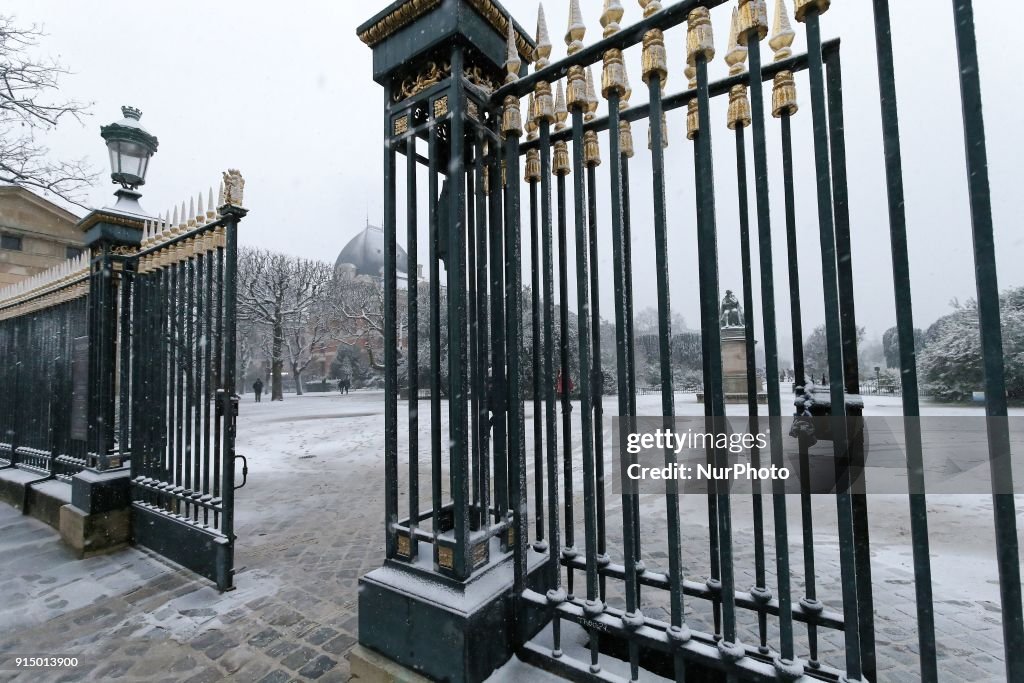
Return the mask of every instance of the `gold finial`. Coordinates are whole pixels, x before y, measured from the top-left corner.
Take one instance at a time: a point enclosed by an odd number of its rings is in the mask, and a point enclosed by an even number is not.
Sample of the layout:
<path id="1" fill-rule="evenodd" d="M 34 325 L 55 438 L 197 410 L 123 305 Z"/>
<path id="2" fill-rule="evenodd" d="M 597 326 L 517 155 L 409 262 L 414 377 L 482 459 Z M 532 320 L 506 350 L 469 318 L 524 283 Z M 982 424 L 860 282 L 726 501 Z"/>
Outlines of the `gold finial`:
<path id="1" fill-rule="evenodd" d="M 216 217 L 216 210 L 212 186 L 211 186 L 208 193 L 207 210 L 207 216 L 208 222 L 212 222 Z"/>
<path id="2" fill-rule="evenodd" d="M 773 82 L 772 107 L 772 113 L 775 118 L 780 118 L 784 115 L 795 115 L 799 108 L 797 102 L 797 95 L 794 78 L 791 71 L 785 70 L 775 75 Z"/>
<path id="3" fill-rule="evenodd" d="M 536 139 L 538 135 L 538 126 L 535 117 L 535 112 L 536 106 L 533 91 L 529 95 L 527 109 L 527 120 L 525 126 L 528 140 Z"/>
<path id="4" fill-rule="evenodd" d="M 639 3 L 643 11 L 643 17 L 647 18 L 660 11 L 661 11 L 662 7 L 660 0 L 638 0 Z"/>
<path id="5" fill-rule="evenodd" d="M 584 133 L 584 162 L 589 167 L 595 167 L 601 164 L 600 151 L 598 136 L 596 131 L 591 130 Z"/>
<path id="6" fill-rule="evenodd" d="M 780 118 L 784 115 L 792 116 L 798 112 L 797 94 L 793 72 L 786 70 L 776 74 L 773 80 L 772 105 L 772 113 L 775 118 Z M 791 46 L 795 37 L 795 32 L 791 25 L 785 4 L 785 0 L 777 0 L 775 8 L 772 35 L 768 43 L 775 52 L 774 61 L 778 62 L 792 56 Z"/>
<path id="7" fill-rule="evenodd" d="M 586 69 L 586 84 L 587 110 L 584 116 L 585 121 L 594 120 L 599 103 L 594 84 L 594 80 L 591 67 L 589 65 Z"/>
<path id="8" fill-rule="evenodd" d="M 621 155 L 627 158 L 632 158 L 634 155 L 634 150 L 633 139 L 630 121 L 624 120 L 620 120 L 619 131 L 619 143 Z"/>
<path id="9" fill-rule="evenodd" d="M 730 130 L 734 130 L 738 127 L 744 128 L 751 124 L 751 117 L 749 101 L 747 95 L 747 89 L 745 85 L 736 85 L 730 88 L 727 121 L 727 125 Z"/>
<path id="10" fill-rule="evenodd" d="M 555 128 L 556 131 L 563 130 L 566 126 L 565 122 L 567 118 L 567 111 L 565 97 L 561 81 L 560 79 L 556 84 L 556 91 L 554 105 L 554 112 L 556 121 Z"/>
<path id="11" fill-rule="evenodd" d="M 735 76 L 741 74 L 744 70 L 744 64 L 748 52 L 746 46 L 739 42 L 742 17 L 742 10 L 734 8 L 733 12 L 728 46 L 729 50 L 724 59 L 730 67 L 730 75 Z M 730 90 L 727 117 L 727 124 L 730 130 L 734 130 L 738 127 L 742 128 L 750 125 L 751 121 L 750 109 L 746 85 L 741 84 L 733 86 Z M 745 7 L 750 7 L 749 3 Z"/>
<path id="12" fill-rule="evenodd" d="M 553 148 L 553 154 L 552 171 L 554 175 L 559 176 L 569 175 L 571 169 L 570 165 L 570 161 L 567 143 L 563 140 L 559 140 L 554 143 Z"/>
<path id="13" fill-rule="evenodd" d="M 519 98 L 513 95 L 507 95 L 504 100 L 504 106 L 502 118 L 502 132 L 507 136 L 519 137 L 522 133 L 522 121 Z"/>
<path id="14" fill-rule="evenodd" d="M 203 197 L 201 192 L 199 192 L 197 200 L 197 206 L 196 221 L 197 225 L 204 225 L 206 216 L 205 211 L 203 205 Z"/>
<path id="15" fill-rule="evenodd" d="M 622 52 L 619 49 L 613 48 L 606 51 L 603 56 L 602 86 L 601 88 L 602 96 L 608 99 L 610 95 L 614 93 L 622 96 L 626 91 L 626 78 Z"/>
<path id="16" fill-rule="evenodd" d="M 645 83 L 649 83 L 651 76 L 655 75 L 659 77 L 662 89 L 667 79 L 667 55 L 664 40 L 664 35 L 662 31 L 657 29 L 653 29 L 644 34 L 642 45 L 642 79 Z"/>
<path id="17" fill-rule="evenodd" d="M 567 103 L 568 109 L 575 111 L 576 110 L 585 111 L 589 108 L 588 100 L 586 76 L 585 69 L 581 66 L 576 65 L 569 67 L 567 75 Z"/>
<path id="18" fill-rule="evenodd" d="M 694 140 L 699 131 L 699 119 L 698 102 L 695 96 L 693 99 L 689 100 L 687 108 L 687 139 Z M 696 89 L 697 85 L 696 76 L 696 68 L 692 65 L 688 65 L 685 70 L 684 74 L 688 80 L 688 87 L 692 90 Z"/>
<path id="19" fill-rule="evenodd" d="M 527 151 L 525 167 L 525 181 L 530 183 L 539 181 L 541 177 L 541 166 L 539 150 L 535 149 L 531 149 Z"/>
<path id="20" fill-rule="evenodd" d="M 747 47 L 739 42 L 739 9 L 733 8 L 728 45 L 728 51 L 724 59 L 729 66 L 729 74 L 732 76 L 738 75 L 744 71 L 743 65 L 747 57 Z"/>
<path id="21" fill-rule="evenodd" d="M 830 0 L 795 0 L 795 8 L 794 15 L 798 22 L 805 22 L 807 14 L 813 10 L 817 10 L 818 15 L 826 13 L 830 6 Z"/>
<path id="22" fill-rule="evenodd" d="M 536 46 L 534 52 L 536 56 L 535 66 L 535 70 L 538 71 L 548 66 L 552 47 L 549 36 L 544 12 L 542 4 L 539 3 L 535 43 L 536 41 Z"/>
<path id="23" fill-rule="evenodd" d="M 505 80 L 506 84 L 514 82 L 518 79 L 521 62 L 516 44 L 516 39 L 515 30 L 513 22 L 509 19 L 508 23 L 507 48 L 507 56 L 505 66 L 507 73 Z"/>
<path id="24" fill-rule="evenodd" d="M 579 0 L 570 0 L 570 10 L 567 31 L 565 35 L 565 40 L 567 47 L 567 54 L 570 55 L 574 54 L 583 48 L 582 40 L 585 35 L 586 27 L 582 19 L 582 15 L 579 4 Z"/>
<path id="25" fill-rule="evenodd" d="M 634 154 L 633 140 L 630 121 L 620 117 L 619 128 L 619 139 L 620 153 L 627 158 L 631 158 Z M 623 65 L 623 73 L 624 91 L 620 99 L 619 104 L 620 113 L 628 108 L 632 91 L 625 65 Z"/>
<path id="26" fill-rule="evenodd" d="M 621 28 L 619 23 L 623 16 L 624 10 L 619 0 L 605 0 L 601 17 L 600 22 L 603 28 L 603 37 L 606 38 L 618 32 Z M 577 2 L 577 0 L 572 0 L 572 2 Z"/>
<path id="27" fill-rule="evenodd" d="M 189 228 L 194 228 L 196 224 L 195 200 L 190 197 L 189 202 L 189 209 L 188 209 L 186 226 Z"/>
<path id="28" fill-rule="evenodd" d="M 751 32 L 756 29 L 759 42 L 764 39 L 768 32 L 766 0 L 738 0 L 738 42 L 742 45 L 746 45 Z"/>
<path id="29" fill-rule="evenodd" d="M 778 62 L 788 58 L 792 55 L 791 46 L 795 37 L 795 32 L 792 27 L 786 6 L 786 0 L 776 0 L 772 32 L 769 44 L 774 52 L 774 61 Z"/>
<path id="30" fill-rule="evenodd" d="M 546 121 L 552 124 L 555 120 L 554 102 L 550 84 L 544 81 L 539 81 L 535 87 L 535 96 L 533 116 L 535 123 L 539 126 L 541 121 Z"/>
<path id="31" fill-rule="evenodd" d="M 696 64 L 697 57 L 701 56 L 708 62 L 712 61 L 715 55 L 712 26 L 708 9 L 704 7 L 698 7 L 691 11 L 688 17 L 687 46 L 687 64 L 692 66 Z"/>

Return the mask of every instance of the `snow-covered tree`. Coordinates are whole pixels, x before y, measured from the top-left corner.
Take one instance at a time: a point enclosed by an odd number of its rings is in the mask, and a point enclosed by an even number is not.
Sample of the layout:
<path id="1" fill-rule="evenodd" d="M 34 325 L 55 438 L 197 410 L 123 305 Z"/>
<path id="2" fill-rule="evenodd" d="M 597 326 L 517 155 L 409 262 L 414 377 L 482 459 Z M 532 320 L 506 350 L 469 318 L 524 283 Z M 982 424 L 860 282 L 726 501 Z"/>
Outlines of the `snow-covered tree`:
<path id="1" fill-rule="evenodd" d="M 922 384 L 926 392 L 942 400 L 961 400 L 970 398 L 972 391 L 984 390 L 984 376 L 979 327 L 978 309 L 975 299 L 961 304 L 953 302 L 953 312 L 937 320 L 926 332 L 927 343 L 919 356 L 919 370 Z M 1000 299 L 1000 309 L 1007 396 L 1012 399 L 1024 399 L 1024 287 L 1004 291 Z"/>

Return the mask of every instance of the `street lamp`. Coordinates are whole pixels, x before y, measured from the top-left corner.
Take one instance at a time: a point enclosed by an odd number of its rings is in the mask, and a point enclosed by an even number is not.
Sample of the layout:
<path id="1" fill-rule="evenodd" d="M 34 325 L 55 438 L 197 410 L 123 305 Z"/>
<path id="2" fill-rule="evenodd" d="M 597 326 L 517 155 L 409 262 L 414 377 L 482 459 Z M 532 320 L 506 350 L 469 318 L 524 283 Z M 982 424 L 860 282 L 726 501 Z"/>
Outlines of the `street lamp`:
<path id="1" fill-rule="evenodd" d="M 150 157 L 157 151 L 158 139 L 139 124 L 141 111 L 134 107 L 122 106 L 122 113 L 124 118 L 114 123 L 101 127 L 101 135 L 106 142 L 110 158 L 112 182 L 122 187 L 115 194 L 118 198 L 116 208 L 134 213 L 142 213 L 137 201 L 140 194 L 134 190 L 144 184 Z"/>

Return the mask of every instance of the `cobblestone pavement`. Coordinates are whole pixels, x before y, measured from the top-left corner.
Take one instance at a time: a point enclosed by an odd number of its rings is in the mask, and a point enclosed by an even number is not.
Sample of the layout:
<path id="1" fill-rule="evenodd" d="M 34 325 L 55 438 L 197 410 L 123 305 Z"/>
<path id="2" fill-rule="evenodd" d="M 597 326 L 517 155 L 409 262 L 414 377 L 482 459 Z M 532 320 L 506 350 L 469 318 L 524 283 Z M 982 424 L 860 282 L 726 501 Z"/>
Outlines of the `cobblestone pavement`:
<path id="1" fill-rule="evenodd" d="M 382 563 L 382 395 L 358 393 L 346 397 L 317 395 L 275 403 L 243 403 L 238 451 L 250 459 L 249 483 L 237 494 L 236 590 L 220 595 L 210 584 L 148 552 L 133 548 L 76 562 L 52 529 L 4 505 L 0 512 L 0 654 L 76 654 L 83 662 L 75 671 L 19 673 L 0 672 L 0 681 L 236 681 L 349 680 L 345 654 L 357 638 L 356 599 L 357 577 Z M 929 500 L 937 633 L 942 677 L 974 682 L 1004 680 L 997 577 L 994 564 L 991 501 L 983 496 L 948 496 Z M 880 680 L 901 682 L 919 681 L 913 574 L 905 496 L 873 496 L 869 501 Z M 832 610 L 842 609 L 834 498 L 819 495 L 814 501 L 814 549 L 818 597 Z M 709 573 L 707 514 L 704 496 L 681 497 L 683 567 L 688 579 L 703 581 Z M 754 541 L 750 497 L 735 497 L 733 510 L 736 586 L 743 591 L 754 584 Z M 664 498 L 644 495 L 641 511 L 644 562 L 649 570 L 667 570 Z M 805 591 L 799 498 L 790 497 L 787 511 L 793 600 Z M 609 491 L 607 516 L 610 552 L 616 562 L 621 560 L 621 504 Z M 766 586 L 777 594 L 771 501 L 765 498 Z M 842 632 L 822 631 L 819 638 L 822 661 L 841 667 L 844 647 Z M 704 600 L 687 599 L 685 615 L 691 628 L 712 632 L 711 608 Z M 647 587 L 641 592 L 644 615 L 667 620 L 667 594 Z M 580 455 L 576 438 L 575 467 L 576 542 L 584 539 Z M 738 610 L 739 638 L 746 644 L 758 643 L 757 615 Z M 805 626 L 796 625 L 797 655 L 806 659 L 809 645 Z M 608 603 L 622 607 L 621 583 L 608 579 Z M 779 644 L 775 619 L 769 617 L 766 635 L 770 647 Z M 405 457 L 400 453 L 400 492 L 404 493 Z M 583 594 L 583 573 L 575 573 L 575 593 Z M 522 680 L 521 667 L 501 680 Z M 421 444 L 428 443 L 426 425 L 421 425 Z M 894 409 L 879 398 L 878 411 Z M 428 479 L 421 479 L 420 491 L 429 491 Z M 614 400 L 606 405 L 606 414 L 614 414 Z"/>
<path id="2" fill-rule="evenodd" d="M 284 404 L 242 404 L 238 450 L 250 459 L 249 481 L 236 497 L 236 590 L 221 595 L 209 582 L 135 547 L 77 562 L 52 528 L 0 505 L 0 654 L 77 655 L 82 662 L 76 670 L 22 673 L 0 672 L 0 681 L 155 681 L 199 683 L 227 680 L 279 683 L 292 680 L 345 681 L 350 677 L 345 654 L 357 640 L 356 596 L 358 576 L 380 565 L 383 557 L 381 471 L 379 453 L 383 406 L 380 395 L 354 394 L 350 397 L 318 396 L 300 399 L 290 396 Z"/>

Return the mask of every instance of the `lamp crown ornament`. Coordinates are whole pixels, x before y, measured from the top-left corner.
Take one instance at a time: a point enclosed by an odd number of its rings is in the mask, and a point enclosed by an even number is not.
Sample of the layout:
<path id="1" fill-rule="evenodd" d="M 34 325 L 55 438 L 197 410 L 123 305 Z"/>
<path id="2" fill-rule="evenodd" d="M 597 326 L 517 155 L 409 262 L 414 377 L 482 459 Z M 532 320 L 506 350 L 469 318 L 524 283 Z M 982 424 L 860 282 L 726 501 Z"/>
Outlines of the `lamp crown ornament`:
<path id="1" fill-rule="evenodd" d="M 122 115 L 126 118 L 136 120 L 140 120 L 142 113 L 141 109 L 127 105 L 121 106 Z"/>

